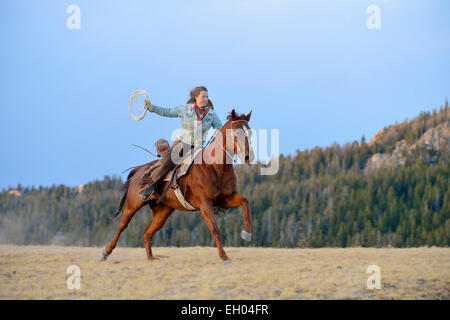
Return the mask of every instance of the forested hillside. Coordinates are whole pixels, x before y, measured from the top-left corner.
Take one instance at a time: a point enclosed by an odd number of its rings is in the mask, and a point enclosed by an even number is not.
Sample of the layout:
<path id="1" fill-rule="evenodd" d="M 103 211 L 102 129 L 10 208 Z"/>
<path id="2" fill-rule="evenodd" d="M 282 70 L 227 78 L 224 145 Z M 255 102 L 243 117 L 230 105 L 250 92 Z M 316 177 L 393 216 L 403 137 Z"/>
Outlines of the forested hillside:
<path id="1" fill-rule="evenodd" d="M 446 100 L 444 107 L 434 111 L 421 113 L 418 117 L 384 128 L 367 143 L 365 138 L 341 146 L 337 144 L 297 152 L 293 155 L 280 156 L 280 171 L 274 176 L 263 176 L 259 174 L 260 165 L 236 166 L 239 192 L 249 199 L 252 211 L 254 240 L 249 244 L 241 240 L 240 232 L 243 228 L 242 209 L 238 208 L 216 216 L 225 246 L 310 247 L 391 246 L 397 247 L 426 246 L 448 246 L 450 242 L 450 138 L 449 133 L 450 111 Z M 70 188 L 64 185 L 48 187 L 25 187 L 20 185 L 0 193 L 0 243 L 103 246 L 111 240 L 119 221 L 110 217 L 116 211 L 120 198 L 121 177 L 106 177 L 102 180 L 88 183 L 81 188 Z M 175 212 L 152 240 L 155 246 L 180 246 L 215 245 L 200 213 Z M 147 207 L 140 211 L 120 238 L 119 246 L 143 246 L 142 232 L 151 220 L 151 210 Z"/>

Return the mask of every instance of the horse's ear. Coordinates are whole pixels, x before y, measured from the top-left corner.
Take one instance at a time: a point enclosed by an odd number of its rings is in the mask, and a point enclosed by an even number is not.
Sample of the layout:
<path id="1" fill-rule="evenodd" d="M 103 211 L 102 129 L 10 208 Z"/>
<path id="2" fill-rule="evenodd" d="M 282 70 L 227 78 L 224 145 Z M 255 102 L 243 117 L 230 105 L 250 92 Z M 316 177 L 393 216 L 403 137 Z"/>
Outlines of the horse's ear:
<path id="1" fill-rule="evenodd" d="M 251 115 L 252 111 L 250 111 L 245 117 L 247 122 L 251 121 L 250 120 Z"/>
<path id="2" fill-rule="evenodd" d="M 236 118 L 236 114 L 235 109 L 232 109 L 231 114 L 231 119 L 233 122 Z"/>

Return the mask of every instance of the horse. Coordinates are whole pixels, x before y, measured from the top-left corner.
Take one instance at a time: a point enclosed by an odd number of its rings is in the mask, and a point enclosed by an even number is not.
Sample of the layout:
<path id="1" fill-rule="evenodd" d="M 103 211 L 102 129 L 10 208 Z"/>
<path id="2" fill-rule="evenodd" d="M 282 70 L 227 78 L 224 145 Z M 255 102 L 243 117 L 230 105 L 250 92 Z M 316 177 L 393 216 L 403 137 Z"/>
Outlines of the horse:
<path id="1" fill-rule="evenodd" d="M 249 164 L 255 158 L 250 142 L 251 130 L 248 124 L 252 112 L 246 115 L 236 113 L 234 109 L 229 113 L 225 124 L 209 145 L 202 150 L 202 158 L 209 161 L 194 162 L 188 174 L 178 179 L 178 184 L 188 203 L 197 210 L 199 209 L 216 244 L 220 258 L 224 262 L 231 262 L 222 246 L 219 229 L 216 223 L 214 206 L 225 210 L 242 206 L 244 219 L 244 229 L 240 236 L 247 241 L 251 241 L 251 215 L 249 201 L 237 192 L 237 181 L 233 166 L 234 155 L 238 156 L 242 163 Z M 145 202 L 138 195 L 140 187 L 140 182 L 149 164 L 148 164 L 136 167 L 130 172 L 124 185 L 124 192 L 116 215 L 122 214 L 120 223 L 112 240 L 103 251 L 102 260 L 106 260 L 116 246 L 120 234 L 125 230 L 135 213 L 145 205 L 149 205 L 154 216 L 144 231 L 143 235 L 148 261 L 159 259 L 152 254 L 151 242 L 155 233 L 162 228 L 168 218 L 175 210 L 184 211 L 189 211 L 181 204 L 172 188 L 166 190 L 169 182 L 164 181 Z M 160 200 L 159 195 L 166 189 L 165 197 Z"/>

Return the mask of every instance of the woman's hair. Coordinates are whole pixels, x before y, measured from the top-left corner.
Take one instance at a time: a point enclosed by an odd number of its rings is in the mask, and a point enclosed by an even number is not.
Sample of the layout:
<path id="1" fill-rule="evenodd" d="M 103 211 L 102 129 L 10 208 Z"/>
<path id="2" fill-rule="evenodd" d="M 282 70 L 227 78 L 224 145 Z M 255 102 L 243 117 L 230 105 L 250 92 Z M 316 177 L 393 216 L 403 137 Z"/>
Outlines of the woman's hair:
<path id="1" fill-rule="evenodd" d="M 190 91 L 190 98 L 186 103 L 186 104 L 195 102 L 195 98 L 199 96 L 199 94 L 203 91 L 208 91 L 206 87 L 204 86 L 198 86 L 196 87 Z M 207 106 L 208 106 L 212 109 L 214 109 L 212 101 L 208 99 L 208 101 Z"/>

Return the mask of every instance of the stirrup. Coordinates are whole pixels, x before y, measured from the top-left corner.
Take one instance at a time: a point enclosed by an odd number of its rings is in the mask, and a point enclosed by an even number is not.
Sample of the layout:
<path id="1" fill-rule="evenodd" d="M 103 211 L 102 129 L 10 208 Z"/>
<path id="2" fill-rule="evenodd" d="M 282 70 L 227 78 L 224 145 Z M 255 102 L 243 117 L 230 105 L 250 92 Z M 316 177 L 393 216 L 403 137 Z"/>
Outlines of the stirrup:
<path id="1" fill-rule="evenodd" d="M 159 199 L 160 195 L 156 192 L 156 190 L 160 185 L 163 182 L 159 180 L 159 181 L 154 182 L 150 185 L 140 194 L 137 195 L 145 202 L 154 199 Z"/>
<path id="2" fill-rule="evenodd" d="M 145 202 L 152 200 L 158 200 L 160 197 L 160 195 L 155 191 L 150 194 L 150 195 L 145 198 L 144 194 L 139 194 L 139 197 Z"/>
<path id="3" fill-rule="evenodd" d="M 145 190 L 143 193 L 139 194 L 138 195 L 141 200 L 145 202 L 149 196 L 146 196 L 145 194 Z"/>
<path id="4" fill-rule="evenodd" d="M 153 184 L 149 186 L 141 193 L 139 194 L 138 195 L 142 201 L 147 201 L 154 191 L 154 184 Z"/>

